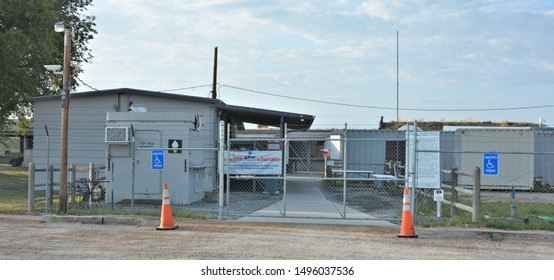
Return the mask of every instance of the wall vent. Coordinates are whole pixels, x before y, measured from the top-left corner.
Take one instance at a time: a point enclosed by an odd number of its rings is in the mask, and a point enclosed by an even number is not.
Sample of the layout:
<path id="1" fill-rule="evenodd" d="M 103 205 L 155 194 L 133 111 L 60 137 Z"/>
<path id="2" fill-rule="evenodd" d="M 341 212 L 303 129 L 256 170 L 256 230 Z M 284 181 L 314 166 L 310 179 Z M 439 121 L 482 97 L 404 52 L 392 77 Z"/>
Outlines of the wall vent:
<path id="1" fill-rule="evenodd" d="M 129 143 L 129 127 L 106 127 L 105 130 L 105 141 L 106 143 L 117 144 L 125 144 Z"/>

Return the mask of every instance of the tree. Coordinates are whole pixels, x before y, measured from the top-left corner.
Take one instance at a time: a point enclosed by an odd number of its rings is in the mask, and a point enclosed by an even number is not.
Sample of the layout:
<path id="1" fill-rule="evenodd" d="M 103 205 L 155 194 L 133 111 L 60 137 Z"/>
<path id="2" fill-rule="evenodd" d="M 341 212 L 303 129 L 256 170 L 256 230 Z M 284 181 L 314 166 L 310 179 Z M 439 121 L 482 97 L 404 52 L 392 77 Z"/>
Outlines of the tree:
<path id="1" fill-rule="evenodd" d="M 73 27 L 75 31 L 71 57 L 72 67 L 72 76 L 75 77 L 82 72 L 82 64 L 88 62 L 92 57 L 91 51 L 87 46 L 88 42 L 94 38 L 95 30 L 94 16 L 84 15 L 88 6 L 92 5 L 92 0 L 0 0 L 0 129 L 4 128 L 12 118 L 25 119 L 31 115 L 30 98 L 35 96 L 55 94 L 54 88 L 61 83 L 61 77 L 57 77 L 43 67 L 47 64 L 63 64 L 63 34 L 54 32 L 53 27 L 56 22 L 63 21 L 66 26 Z"/>

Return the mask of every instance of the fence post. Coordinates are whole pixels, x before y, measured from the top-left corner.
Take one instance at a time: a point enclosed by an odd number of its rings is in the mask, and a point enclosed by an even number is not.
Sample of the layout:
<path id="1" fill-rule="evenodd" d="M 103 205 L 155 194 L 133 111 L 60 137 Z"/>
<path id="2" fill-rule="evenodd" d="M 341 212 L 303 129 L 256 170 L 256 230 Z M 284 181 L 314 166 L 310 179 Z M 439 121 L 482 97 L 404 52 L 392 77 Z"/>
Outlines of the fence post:
<path id="1" fill-rule="evenodd" d="M 92 205 L 92 192 L 94 185 L 93 181 L 94 179 L 94 165 L 93 163 L 89 163 L 88 182 L 89 195 L 88 196 L 88 206 L 91 207 Z"/>
<path id="2" fill-rule="evenodd" d="M 223 220 L 224 195 L 224 154 L 225 156 L 224 149 L 225 127 L 225 123 L 222 119 L 219 124 L 219 140 L 218 145 L 219 143 L 218 158 L 218 167 L 217 169 L 219 174 L 218 179 L 218 206 L 219 210 L 218 217 L 219 220 Z"/>
<path id="3" fill-rule="evenodd" d="M 347 208 L 346 204 L 347 188 L 347 171 L 346 173 L 347 167 L 347 154 L 348 134 L 348 128 L 347 123 L 345 123 L 344 132 L 343 149 L 342 147 L 343 155 L 343 202 L 342 200 L 343 206 L 343 212 L 342 216 L 345 220 L 346 218 L 346 212 Z"/>
<path id="4" fill-rule="evenodd" d="M 450 213 L 452 220 L 457 214 L 457 209 L 454 205 L 457 201 L 458 197 L 458 193 L 456 189 L 458 185 L 458 179 L 457 168 L 453 168 L 451 172 L 452 181 L 451 200 L 451 206 Z"/>
<path id="5" fill-rule="evenodd" d="M 34 199 L 35 179 L 35 163 L 30 161 L 29 165 L 28 186 L 28 213 L 33 215 L 34 211 Z"/>
<path id="6" fill-rule="evenodd" d="M 53 206 L 53 172 L 53 165 L 49 165 L 47 168 L 47 190 L 48 196 L 47 194 L 48 199 L 46 202 L 49 208 Z"/>
<path id="7" fill-rule="evenodd" d="M 481 221 L 481 216 L 480 211 L 481 213 L 480 186 L 480 175 L 481 171 L 480 167 L 476 166 L 474 170 L 473 175 L 473 211 L 472 222 L 475 223 L 480 223 Z"/>
<path id="8" fill-rule="evenodd" d="M 75 192 L 76 174 L 76 166 L 73 162 L 71 165 L 70 163 L 70 182 L 69 187 L 70 185 L 69 192 L 70 196 L 69 197 L 69 201 L 72 203 L 74 203 L 75 197 Z"/>

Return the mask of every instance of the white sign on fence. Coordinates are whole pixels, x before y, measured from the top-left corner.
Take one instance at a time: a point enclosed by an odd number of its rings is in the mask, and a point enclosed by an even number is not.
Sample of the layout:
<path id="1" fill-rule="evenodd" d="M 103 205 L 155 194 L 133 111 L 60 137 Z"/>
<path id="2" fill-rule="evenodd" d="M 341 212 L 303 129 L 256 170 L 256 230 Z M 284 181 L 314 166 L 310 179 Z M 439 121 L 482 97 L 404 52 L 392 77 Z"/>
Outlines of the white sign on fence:
<path id="1" fill-rule="evenodd" d="M 226 174 L 249 175 L 277 175 L 282 174 L 282 151 L 227 151 L 225 154 L 225 165 L 224 169 Z"/>
<path id="2" fill-rule="evenodd" d="M 440 132 L 418 132 L 415 136 L 412 130 L 407 134 L 407 157 L 410 165 L 409 172 L 416 174 L 415 183 L 415 188 L 438 188 L 441 186 L 440 177 Z M 413 177 L 409 175 L 408 180 L 409 187 L 413 184 Z"/>

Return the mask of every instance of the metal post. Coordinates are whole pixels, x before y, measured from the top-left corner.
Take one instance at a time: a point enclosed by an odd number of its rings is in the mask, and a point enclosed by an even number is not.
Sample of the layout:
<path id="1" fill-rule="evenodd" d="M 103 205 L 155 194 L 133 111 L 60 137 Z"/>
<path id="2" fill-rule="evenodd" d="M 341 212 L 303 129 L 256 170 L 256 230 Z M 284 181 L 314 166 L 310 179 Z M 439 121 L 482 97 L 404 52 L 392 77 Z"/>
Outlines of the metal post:
<path id="1" fill-rule="evenodd" d="M 410 148 L 411 144 L 410 139 L 410 134 L 409 127 L 408 127 L 405 133 L 405 152 L 404 173 L 404 185 L 402 189 L 403 194 L 404 192 L 404 188 L 406 188 L 409 186 L 410 178 Z M 398 150 L 398 145 L 397 148 Z"/>
<path id="2" fill-rule="evenodd" d="M 324 176 L 322 177 L 327 178 L 327 171 L 328 173 L 327 167 L 328 169 L 327 164 L 327 157 L 324 153 L 323 159 L 324 157 Z"/>
<path id="3" fill-rule="evenodd" d="M 71 182 L 70 180 L 71 189 L 72 189 L 71 193 L 72 197 L 70 197 L 70 201 L 74 203 L 75 189 L 76 179 L 77 175 L 76 173 L 77 171 L 76 166 L 73 162 L 70 166 Z"/>
<path id="4" fill-rule="evenodd" d="M 47 167 L 50 166 L 50 147 L 49 132 L 47 126 L 48 125 L 45 125 L 45 129 L 47 142 L 47 154 L 46 165 Z M 49 212 L 49 202 L 51 199 L 51 193 L 50 195 L 48 191 L 46 191 L 46 198 L 45 213 L 48 214 Z"/>
<path id="5" fill-rule="evenodd" d="M 63 89 L 65 93 L 61 96 L 66 100 L 62 100 L 61 117 L 61 128 L 60 159 L 60 186 L 59 211 L 62 215 L 67 213 L 67 171 L 68 149 L 68 129 L 70 96 L 68 87 L 71 69 L 70 61 L 71 53 L 71 29 L 65 29 L 64 34 L 64 54 L 63 77 Z"/>
<path id="6" fill-rule="evenodd" d="M 92 205 L 92 193 L 94 184 L 93 181 L 94 177 L 93 175 L 93 171 L 94 165 L 91 163 L 89 163 L 88 182 L 89 195 L 88 196 L 88 206 L 91 207 Z"/>
<path id="7" fill-rule="evenodd" d="M 451 172 L 452 181 L 451 198 L 451 204 L 450 215 L 453 220 L 456 217 L 457 213 L 457 209 L 454 204 L 457 202 L 458 198 L 458 193 L 456 189 L 458 186 L 458 179 L 457 168 L 453 168 Z"/>
<path id="8" fill-rule="evenodd" d="M 414 121 L 414 137 L 413 158 L 413 163 L 411 166 L 413 173 L 412 183 L 411 190 L 411 205 L 416 205 L 415 203 L 415 199 L 416 195 L 415 195 L 417 176 L 417 121 Z M 416 216 L 416 212 L 418 211 L 412 211 L 412 218 L 415 222 Z"/>
<path id="9" fill-rule="evenodd" d="M 35 179 L 35 163 L 30 161 L 29 165 L 28 186 L 28 213 L 33 215 L 34 211 L 34 199 Z"/>
<path id="10" fill-rule="evenodd" d="M 46 197 L 48 198 L 46 201 L 46 207 L 52 206 L 53 204 L 53 198 L 52 200 L 53 194 L 53 187 L 54 183 L 53 176 L 53 166 L 51 165 L 50 164 L 47 168 L 47 182 Z"/>
<path id="11" fill-rule="evenodd" d="M 134 213 L 135 187 L 135 179 L 136 163 L 135 152 L 136 154 L 135 147 L 135 142 L 134 129 L 132 124 L 131 126 L 131 132 L 132 136 L 131 140 L 132 158 L 132 169 L 131 188 L 131 213 Z"/>
<path id="12" fill-rule="evenodd" d="M 228 216 L 229 215 L 229 211 L 230 193 L 230 162 L 228 162 L 226 166 L 226 175 L 227 173 L 226 180 L 226 188 L 227 194 L 225 204 L 227 211 L 226 211 Z M 231 143 L 231 139 L 230 132 L 231 127 L 229 122 L 227 125 L 227 142 L 226 149 L 228 154 L 227 157 L 230 158 Z"/>
<path id="13" fill-rule="evenodd" d="M 286 208 L 287 204 L 286 202 L 287 192 L 286 165 L 288 161 L 287 158 L 288 150 L 287 129 L 287 123 L 284 123 L 283 144 L 283 162 L 282 166 L 283 182 L 283 193 L 284 207 L 283 212 L 284 210 L 284 215 L 286 218 Z"/>
<path id="14" fill-rule="evenodd" d="M 515 201 L 516 195 L 515 188 L 513 185 L 512 187 L 511 195 L 512 199 L 511 212 L 511 216 L 512 218 L 516 218 L 517 216 L 517 210 L 516 199 Z"/>
<path id="15" fill-rule="evenodd" d="M 397 99 L 396 118 L 397 124 L 399 121 L 399 33 L 397 30 L 397 74 Z"/>
<path id="16" fill-rule="evenodd" d="M 442 205 L 441 201 L 437 201 L 436 204 L 437 202 L 437 218 L 441 218 L 442 206 Z"/>
<path id="17" fill-rule="evenodd" d="M 348 134 L 347 127 L 347 123 L 345 123 L 345 129 L 344 127 L 345 132 L 344 136 L 345 135 L 343 143 L 343 218 L 346 218 L 346 197 L 347 191 L 346 193 L 347 181 L 347 171 L 346 173 L 347 167 L 347 132 Z"/>
<path id="18" fill-rule="evenodd" d="M 218 161 L 219 181 L 218 179 L 219 186 L 218 190 L 219 190 L 218 198 L 219 212 L 218 216 L 219 220 L 223 220 L 224 193 L 224 145 L 225 125 L 224 121 L 220 121 L 219 130 L 219 154 Z"/>
<path id="19" fill-rule="evenodd" d="M 473 174 L 473 209 L 472 222 L 475 223 L 480 223 L 481 221 L 481 211 L 480 190 L 480 175 L 481 171 L 480 167 L 475 167 Z"/>
<path id="20" fill-rule="evenodd" d="M 114 208 L 114 185 L 115 181 L 114 176 L 114 164 L 112 161 L 111 170 L 111 180 L 110 184 L 111 192 L 111 209 L 113 212 Z"/>

